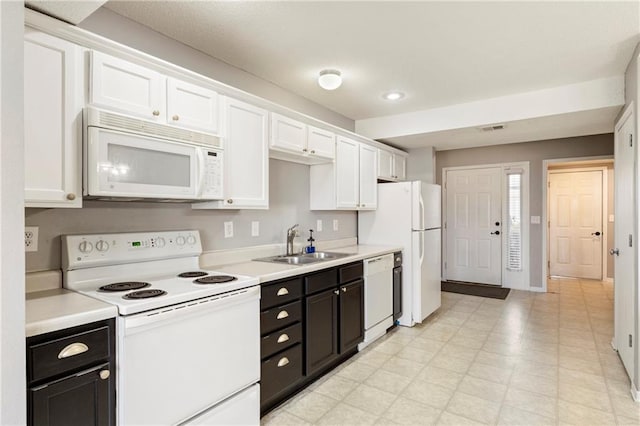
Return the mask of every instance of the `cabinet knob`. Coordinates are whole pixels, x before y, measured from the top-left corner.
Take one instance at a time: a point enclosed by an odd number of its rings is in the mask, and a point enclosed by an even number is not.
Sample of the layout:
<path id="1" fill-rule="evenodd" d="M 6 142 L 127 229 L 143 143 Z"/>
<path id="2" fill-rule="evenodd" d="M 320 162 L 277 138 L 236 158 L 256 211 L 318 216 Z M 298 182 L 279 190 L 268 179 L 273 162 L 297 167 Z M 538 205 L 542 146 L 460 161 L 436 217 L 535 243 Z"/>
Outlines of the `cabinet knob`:
<path id="1" fill-rule="evenodd" d="M 233 199 L 227 199 L 227 203 L 229 204 L 233 204 Z"/>
<path id="2" fill-rule="evenodd" d="M 341 287 L 342 292 L 347 292 L 347 288 L 345 287 Z"/>
<path id="3" fill-rule="evenodd" d="M 286 366 L 290 362 L 288 358 L 286 357 L 282 357 L 278 362 L 277 366 L 280 367 Z"/>
<path id="4" fill-rule="evenodd" d="M 289 293 L 288 289 L 284 287 L 281 287 L 277 292 L 277 296 L 281 296 L 288 295 Z"/>
<path id="5" fill-rule="evenodd" d="M 66 195 L 67 200 L 73 201 L 74 199 L 75 201 L 76 195 L 74 193 L 70 193 Z"/>
<path id="6" fill-rule="evenodd" d="M 102 380 L 105 380 L 109 378 L 110 376 L 110 371 L 108 370 L 103 370 L 101 371 L 100 371 L 99 375 Z"/>
<path id="7" fill-rule="evenodd" d="M 155 116 L 159 116 L 160 115 L 160 111 L 159 110 L 155 110 L 151 113 Z"/>
<path id="8" fill-rule="evenodd" d="M 285 333 L 284 333 L 280 335 L 277 340 L 277 343 L 282 343 L 287 341 L 290 340 L 289 336 Z"/>
<path id="9" fill-rule="evenodd" d="M 88 351 L 89 347 L 85 344 L 80 342 L 76 342 L 68 345 L 60 351 L 58 355 L 58 359 L 62 359 L 77 355 Z"/>
<path id="10" fill-rule="evenodd" d="M 303 150 L 302 148 L 302 152 L 306 153 L 308 151 L 305 147 Z"/>
<path id="11" fill-rule="evenodd" d="M 315 150 L 311 150 L 310 152 L 311 154 L 315 154 Z"/>
<path id="12" fill-rule="evenodd" d="M 282 319 L 284 319 L 290 316 L 286 310 L 283 310 L 279 312 L 276 318 L 279 320 Z"/>
<path id="13" fill-rule="evenodd" d="M 339 290 L 334 290 L 334 294 L 337 295 L 341 294 L 340 293 Z"/>
<path id="14" fill-rule="evenodd" d="M 177 121 L 179 120 L 179 116 L 177 115 L 173 115 L 172 119 L 173 121 Z"/>

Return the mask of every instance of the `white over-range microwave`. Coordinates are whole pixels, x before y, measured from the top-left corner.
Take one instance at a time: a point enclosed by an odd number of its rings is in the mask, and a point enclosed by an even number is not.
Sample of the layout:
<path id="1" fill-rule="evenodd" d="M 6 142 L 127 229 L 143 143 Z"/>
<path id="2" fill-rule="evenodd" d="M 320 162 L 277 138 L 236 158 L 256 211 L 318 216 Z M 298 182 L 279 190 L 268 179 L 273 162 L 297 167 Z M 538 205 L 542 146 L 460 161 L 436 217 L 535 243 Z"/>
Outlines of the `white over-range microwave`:
<path id="1" fill-rule="evenodd" d="M 223 158 L 222 141 L 219 137 L 147 121 L 87 106 L 84 116 L 83 170 L 84 196 L 96 199 L 131 200 L 144 199 L 159 201 L 197 201 L 223 199 Z"/>

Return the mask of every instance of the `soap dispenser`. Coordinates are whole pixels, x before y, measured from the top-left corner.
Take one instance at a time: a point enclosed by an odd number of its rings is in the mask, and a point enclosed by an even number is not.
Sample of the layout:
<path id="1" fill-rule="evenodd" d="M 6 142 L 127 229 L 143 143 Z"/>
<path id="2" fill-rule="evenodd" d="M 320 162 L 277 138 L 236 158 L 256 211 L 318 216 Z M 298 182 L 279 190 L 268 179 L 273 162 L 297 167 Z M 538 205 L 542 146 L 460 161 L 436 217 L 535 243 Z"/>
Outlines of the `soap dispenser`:
<path id="1" fill-rule="evenodd" d="M 310 233 L 310 237 L 306 240 L 310 243 L 309 244 L 305 249 L 306 253 L 314 253 L 315 251 L 315 246 L 314 248 L 313 243 L 315 240 L 313 237 L 313 232 L 314 232 L 311 228 L 309 231 Z"/>

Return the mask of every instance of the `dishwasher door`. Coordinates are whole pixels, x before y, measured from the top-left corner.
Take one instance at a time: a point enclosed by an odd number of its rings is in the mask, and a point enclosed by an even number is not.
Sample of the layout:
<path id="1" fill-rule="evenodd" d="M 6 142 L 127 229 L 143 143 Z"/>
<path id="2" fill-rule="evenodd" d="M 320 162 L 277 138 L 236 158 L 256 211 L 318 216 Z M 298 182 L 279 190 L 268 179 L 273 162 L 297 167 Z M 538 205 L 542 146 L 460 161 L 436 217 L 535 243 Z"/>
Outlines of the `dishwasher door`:
<path id="1" fill-rule="evenodd" d="M 392 317 L 393 313 L 393 272 L 394 258 L 393 254 L 390 254 L 364 260 L 365 290 L 365 330 L 370 329 L 387 318 Z"/>

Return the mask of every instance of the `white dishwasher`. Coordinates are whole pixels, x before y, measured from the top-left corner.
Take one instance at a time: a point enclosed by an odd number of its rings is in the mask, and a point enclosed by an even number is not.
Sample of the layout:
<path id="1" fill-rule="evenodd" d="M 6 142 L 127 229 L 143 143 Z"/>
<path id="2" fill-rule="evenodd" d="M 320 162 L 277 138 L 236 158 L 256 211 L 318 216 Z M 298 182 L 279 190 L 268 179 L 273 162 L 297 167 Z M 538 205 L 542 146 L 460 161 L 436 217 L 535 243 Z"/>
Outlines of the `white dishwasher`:
<path id="1" fill-rule="evenodd" d="M 378 256 L 364 260 L 365 322 L 365 334 L 364 341 L 357 347 L 361 350 L 386 333 L 387 329 L 393 325 L 393 278 L 394 254 L 386 254 L 388 255 Z"/>

